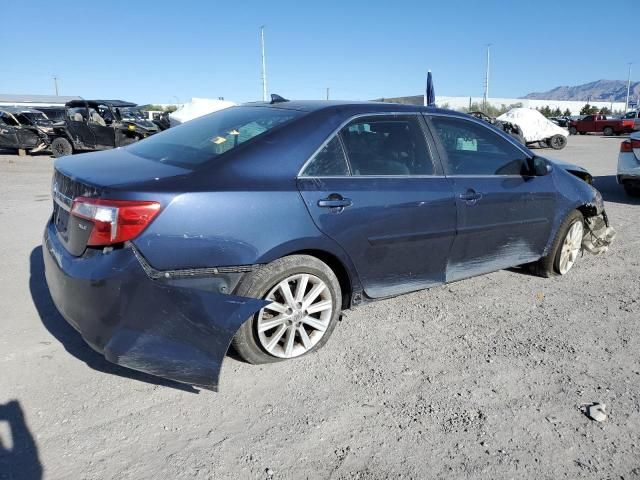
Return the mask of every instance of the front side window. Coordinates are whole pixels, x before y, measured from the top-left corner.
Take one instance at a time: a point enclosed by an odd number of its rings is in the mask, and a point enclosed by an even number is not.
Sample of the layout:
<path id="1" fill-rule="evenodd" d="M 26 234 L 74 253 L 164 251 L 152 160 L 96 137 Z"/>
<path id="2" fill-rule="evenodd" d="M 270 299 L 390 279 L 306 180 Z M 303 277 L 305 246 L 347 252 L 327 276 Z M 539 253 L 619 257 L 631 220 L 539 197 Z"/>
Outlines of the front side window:
<path id="1" fill-rule="evenodd" d="M 332 140 L 323 147 L 313 158 L 306 167 L 301 176 L 306 177 L 346 176 L 350 175 L 343 149 L 339 139 L 336 135 Z"/>
<path id="2" fill-rule="evenodd" d="M 486 126 L 460 118 L 433 116 L 431 119 L 436 133 L 447 154 L 445 165 L 445 174 L 450 175 L 524 175 L 528 173 L 527 160 L 526 154 Z"/>
<path id="3" fill-rule="evenodd" d="M 283 125 L 304 114 L 304 112 L 279 108 L 241 106 L 243 107 L 232 107 L 189 121 L 182 125 L 161 132 L 125 148 L 132 153 L 147 159 L 188 168 L 195 168 L 247 142 L 263 135 L 273 128 Z"/>
<path id="4" fill-rule="evenodd" d="M 388 115 L 358 118 L 341 130 L 340 134 L 344 144 L 353 176 L 433 175 L 434 169 L 425 138 L 417 116 Z"/>

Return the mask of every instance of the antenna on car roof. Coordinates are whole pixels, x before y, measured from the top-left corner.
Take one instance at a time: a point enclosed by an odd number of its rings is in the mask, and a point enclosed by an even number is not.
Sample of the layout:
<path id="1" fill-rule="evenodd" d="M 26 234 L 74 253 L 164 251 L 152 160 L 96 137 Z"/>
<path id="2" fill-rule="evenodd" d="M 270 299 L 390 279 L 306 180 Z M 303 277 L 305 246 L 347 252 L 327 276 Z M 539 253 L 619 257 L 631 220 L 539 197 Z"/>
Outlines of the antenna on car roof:
<path id="1" fill-rule="evenodd" d="M 275 94 L 271 94 L 271 100 L 270 104 L 288 102 L 289 100 L 282 97 L 282 96 Z"/>

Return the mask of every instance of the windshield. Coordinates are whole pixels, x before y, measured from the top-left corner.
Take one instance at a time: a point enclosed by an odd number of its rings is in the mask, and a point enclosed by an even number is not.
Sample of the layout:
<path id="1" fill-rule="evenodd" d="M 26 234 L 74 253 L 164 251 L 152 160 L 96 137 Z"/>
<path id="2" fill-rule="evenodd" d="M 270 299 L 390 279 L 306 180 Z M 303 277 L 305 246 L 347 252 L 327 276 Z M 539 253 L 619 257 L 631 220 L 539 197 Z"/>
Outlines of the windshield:
<path id="1" fill-rule="evenodd" d="M 123 107 L 119 109 L 120 115 L 122 120 L 129 121 L 137 121 L 146 119 L 142 112 L 138 108 L 132 107 Z"/>
<path id="2" fill-rule="evenodd" d="M 26 112 L 22 114 L 34 124 L 39 125 L 49 125 L 51 122 L 47 116 L 44 113 L 40 112 Z"/>
<path id="3" fill-rule="evenodd" d="M 300 111 L 263 107 L 231 107 L 193 120 L 150 137 L 126 148 L 134 154 L 152 160 L 189 168 L 194 168 L 227 152 L 246 142 L 255 138 L 278 126 L 290 121 L 302 115 Z"/>

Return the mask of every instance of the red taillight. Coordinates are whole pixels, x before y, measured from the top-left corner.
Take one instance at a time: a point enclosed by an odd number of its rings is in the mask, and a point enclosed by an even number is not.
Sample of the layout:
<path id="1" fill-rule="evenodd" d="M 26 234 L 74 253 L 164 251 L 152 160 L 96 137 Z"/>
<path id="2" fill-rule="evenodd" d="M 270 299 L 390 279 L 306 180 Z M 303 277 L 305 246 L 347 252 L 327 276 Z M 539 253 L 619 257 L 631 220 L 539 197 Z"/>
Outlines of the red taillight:
<path id="1" fill-rule="evenodd" d="M 87 243 L 90 246 L 101 246 L 119 243 L 133 239 L 141 233 L 158 213 L 161 205 L 157 202 L 144 201 L 105 200 L 82 197 L 76 197 L 73 201 L 71 212 L 72 215 L 92 221 L 94 225 Z"/>
<path id="2" fill-rule="evenodd" d="M 622 142 L 620 148 L 620 152 L 624 152 L 626 153 L 631 152 L 635 149 L 640 149 L 640 140 L 632 139 L 628 140 L 626 140 Z"/>

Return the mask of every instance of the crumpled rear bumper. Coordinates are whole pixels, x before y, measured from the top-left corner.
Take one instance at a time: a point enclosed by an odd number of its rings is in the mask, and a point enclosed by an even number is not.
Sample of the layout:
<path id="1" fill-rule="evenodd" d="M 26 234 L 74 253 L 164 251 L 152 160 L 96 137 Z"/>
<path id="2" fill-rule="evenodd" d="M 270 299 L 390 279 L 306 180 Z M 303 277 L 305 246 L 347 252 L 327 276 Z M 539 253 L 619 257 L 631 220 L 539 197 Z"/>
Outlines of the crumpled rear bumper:
<path id="1" fill-rule="evenodd" d="M 82 336 L 87 343 L 113 363 L 157 376 L 217 391 L 221 366 L 232 338 L 242 323 L 268 303 L 260 299 L 240 297 L 192 288 L 177 287 L 147 277 L 131 248 L 117 249 L 107 254 L 98 252 L 82 257 L 72 257 L 58 240 L 55 228 L 50 221 L 45 232 L 43 246 L 46 279 L 53 301 L 62 315 Z"/>

